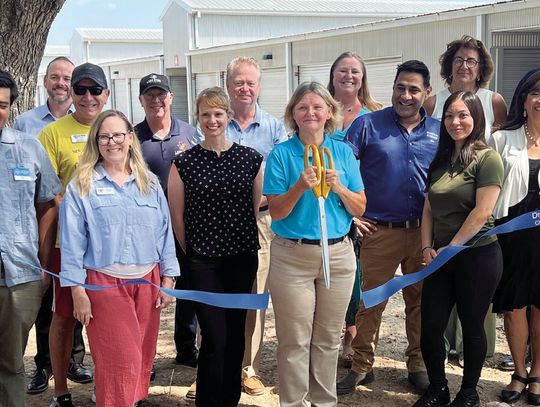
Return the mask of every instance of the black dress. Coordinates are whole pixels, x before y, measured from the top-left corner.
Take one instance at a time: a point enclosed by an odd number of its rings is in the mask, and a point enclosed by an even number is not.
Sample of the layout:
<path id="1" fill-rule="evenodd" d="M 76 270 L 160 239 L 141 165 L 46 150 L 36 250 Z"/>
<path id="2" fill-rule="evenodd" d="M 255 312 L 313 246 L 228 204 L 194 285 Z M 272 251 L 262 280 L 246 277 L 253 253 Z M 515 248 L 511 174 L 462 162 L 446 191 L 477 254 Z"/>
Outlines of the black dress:
<path id="1" fill-rule="evenodd" d="M 499 312 L 510 311 L 530 305 L 540 306 L 540 228 L 535 227 L 514 232 L 498 235 L 499 242 L 502 248 L 504 263 L 503 275 L 493 299 L 493 312 Z M 538 182 L 538 176 L 540 168 L 540 159 L 529 159 L 529 182 L 528 193 L 521 202 L 509 208 L 508 216 L 496 223 L 503 223 L 525 213 L 540 209 L 540 188 Z"/>

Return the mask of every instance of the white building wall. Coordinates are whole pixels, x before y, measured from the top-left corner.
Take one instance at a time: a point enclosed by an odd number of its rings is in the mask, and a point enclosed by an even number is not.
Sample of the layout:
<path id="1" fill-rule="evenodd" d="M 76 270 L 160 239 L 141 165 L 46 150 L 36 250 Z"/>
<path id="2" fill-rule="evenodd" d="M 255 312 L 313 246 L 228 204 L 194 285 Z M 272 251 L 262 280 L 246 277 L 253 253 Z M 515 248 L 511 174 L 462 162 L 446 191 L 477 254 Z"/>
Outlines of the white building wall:
<path id="1" fill-rule="evenodd" d="M 89 49 L 90 53 L 89 57 L 89 61 L 97 64 L 113 60 L 119 60 L 123 59 L 145 57 L 153 55 L 160 55 L 163 51 L 163 47 L 161 43 L 141 42 L 91 42 Z"/>
<path id="2" fill-rule="evenodd" d="M 177 68 L 186 66 L 186 61 L 185 54 L 189 49 L 190 41 L 190 37 L 189 33 L 191 29 L 190 24 L 190 18 L 186 11 L 174 2 L 167 11 L 163 17 L 162 21 L 163 35 L 163 47 L 165 59 L 165 68 Z"/>

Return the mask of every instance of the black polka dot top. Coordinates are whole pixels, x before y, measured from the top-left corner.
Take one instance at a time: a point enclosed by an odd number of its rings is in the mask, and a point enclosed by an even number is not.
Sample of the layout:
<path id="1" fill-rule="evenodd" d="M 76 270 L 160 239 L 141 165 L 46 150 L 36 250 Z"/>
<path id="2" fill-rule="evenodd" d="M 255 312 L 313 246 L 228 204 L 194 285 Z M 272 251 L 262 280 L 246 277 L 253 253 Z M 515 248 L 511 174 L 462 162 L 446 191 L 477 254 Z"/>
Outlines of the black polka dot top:
<path id="1" fill-rule="evenodd" d="M 264 157 L 252 148 L 234 144 L 219 156 L 213 151 L 207 150 L 198 145 L 186 151 L 175 159 L 174 163 L 185 186 L 185 206 L 184 217 L 186 232 L 186 244 L 200 254 L 211 257 L 234 255 L 259 250 L 257 225 L 253 207 L 252 187 Z"/>

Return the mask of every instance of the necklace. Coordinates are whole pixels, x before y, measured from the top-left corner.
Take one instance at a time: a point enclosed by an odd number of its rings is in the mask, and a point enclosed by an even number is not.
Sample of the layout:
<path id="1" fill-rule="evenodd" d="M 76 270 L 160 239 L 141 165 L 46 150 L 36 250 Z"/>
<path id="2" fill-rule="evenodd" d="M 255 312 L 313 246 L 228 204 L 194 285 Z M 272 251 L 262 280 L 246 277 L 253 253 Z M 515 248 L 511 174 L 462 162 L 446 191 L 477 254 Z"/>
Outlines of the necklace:
<path id="1" fill-rule="evenodd" d="M 526 121 L 524 124 L 524 129 L 527 139 L 530 140 L 534 147 L 538 147 L 540 146 L 539 141 L 540 137 L 535 139 L 531 133 L 530 132 Z"/>

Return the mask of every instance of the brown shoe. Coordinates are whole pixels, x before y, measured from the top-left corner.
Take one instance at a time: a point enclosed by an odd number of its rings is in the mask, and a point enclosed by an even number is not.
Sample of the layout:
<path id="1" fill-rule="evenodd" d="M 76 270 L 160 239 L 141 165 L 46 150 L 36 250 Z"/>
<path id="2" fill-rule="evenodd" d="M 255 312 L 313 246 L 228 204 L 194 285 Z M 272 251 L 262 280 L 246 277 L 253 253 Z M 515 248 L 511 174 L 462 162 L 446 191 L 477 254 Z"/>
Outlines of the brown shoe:
<path id="1" fill-rule="evenodd" d="M 188 390 L 185 397 L 189 399 L 195 399 L 196 397 L 196 381 L 192 383 L 192 384 Z"/>
<path id="2" fill-rule="evenodd" d="M 264 394 L 266 390 L 264 385 L 261 380 L 259 376 L 255 375 L 256 376 L 247 377 L 243 379 L 242 384 L 243 389 L 245 393 L 251 396 L 258 396 Z"/>

